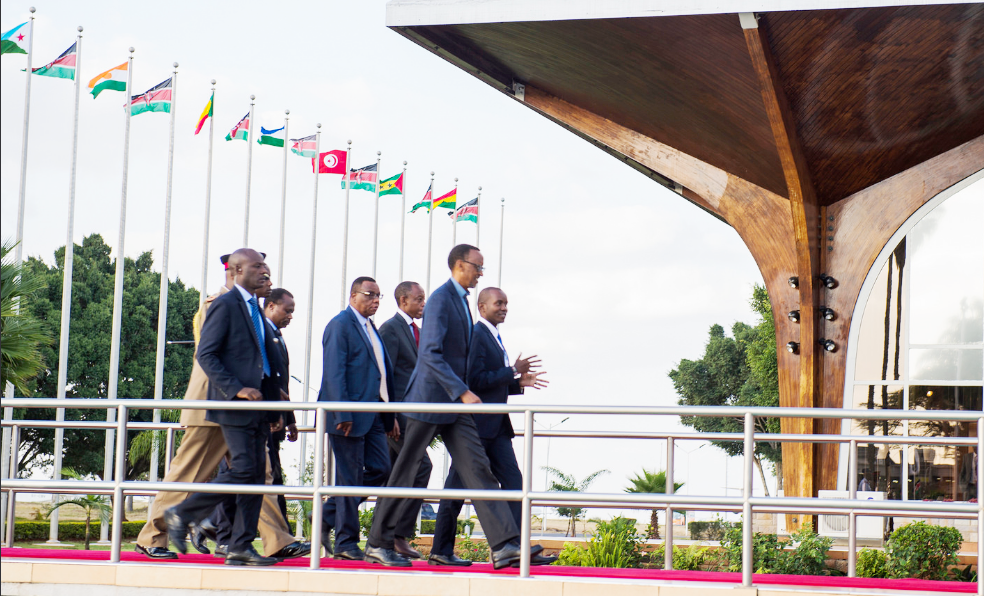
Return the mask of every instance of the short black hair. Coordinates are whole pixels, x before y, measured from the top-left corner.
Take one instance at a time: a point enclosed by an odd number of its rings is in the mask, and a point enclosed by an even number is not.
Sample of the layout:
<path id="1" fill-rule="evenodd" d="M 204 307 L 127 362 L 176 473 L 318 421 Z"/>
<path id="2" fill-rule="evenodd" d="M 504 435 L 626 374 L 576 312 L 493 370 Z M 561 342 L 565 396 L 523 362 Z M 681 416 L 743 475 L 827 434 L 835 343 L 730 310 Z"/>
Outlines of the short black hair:
<path id="1" fill-rule="evenodd" d="M 409 296 L 414 286 L 419 286 L 418 282 L 408 281 L 404 281 L 397 285 L 394 291 L 394 298 L 399 306 L 401 297 Z"/>
<path id="2" fill-rule="evenodd" d="M 466 244 L 459 244 L 453 248 L 449 254 L 448 261 L 449 269 L 453 270 L 457 261 L 461 260 L 463 261 L 467 259 L 468 255 L 471 251 L 479 251 L 478 247 Z"/>
<path id="3" fill-rule="evenodd" d="M 376 280 L 371 277 L 367 276 L 360 276 L 354 280 L 351 286 L 350 291 L 350 296 L 354 294 L 361 289 L 362 284 L 365 282 L 369 282 L 376 283 Z"/>
<path id="4" fill-rule="evenodd" d="M 287 296 L 293 299 L 293 294 L 283 288 L 274 288 L 268 297 L 264 298 L 263 307 L 265 310 L 269 304 L 280 304 L 283 300 L 285 296 Z"/>
<path id="5" fill-rule="evenodd" d="M 477 303 L 480 304 L 485 302 L 489 297 L 492 292 L 499 292 L 505 294 L 500 288 L 494 287 L 487 287 L 482 289 L 479 293 Z"/>

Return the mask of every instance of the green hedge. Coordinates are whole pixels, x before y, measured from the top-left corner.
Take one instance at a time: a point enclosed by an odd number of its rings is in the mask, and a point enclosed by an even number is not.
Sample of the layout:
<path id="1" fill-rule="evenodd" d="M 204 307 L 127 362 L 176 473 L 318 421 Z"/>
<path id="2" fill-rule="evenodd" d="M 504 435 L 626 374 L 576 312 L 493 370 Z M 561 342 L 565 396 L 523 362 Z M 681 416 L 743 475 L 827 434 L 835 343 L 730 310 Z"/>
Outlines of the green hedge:
<path id="1" fill-rule="evenodd" d="M 688 528 L 691 540 L 706 541 L 720 541 L 724 536 L 726 528 L 721 520 L 715 520 L 711 521 L 693 521 L 688 523 Z"/>
<path id="2" fill-rule="evenodd" d="M 49 537 L 50 522 L 45 521 L 15 521 L 14 541 L 46 541 Z M 58 539 L 66 541 L 83 541 L 85 534 L 85 523 L 81 521 L 76 522 L 59 522 Z M 122 531 L 124 539 L 132 539 L 137 537 L 145 522 L 141 521 L 123 522 Z M 90 526 L 90 539 L 98 540 L 101 525 L 99 521 L 93 521 Z"/>

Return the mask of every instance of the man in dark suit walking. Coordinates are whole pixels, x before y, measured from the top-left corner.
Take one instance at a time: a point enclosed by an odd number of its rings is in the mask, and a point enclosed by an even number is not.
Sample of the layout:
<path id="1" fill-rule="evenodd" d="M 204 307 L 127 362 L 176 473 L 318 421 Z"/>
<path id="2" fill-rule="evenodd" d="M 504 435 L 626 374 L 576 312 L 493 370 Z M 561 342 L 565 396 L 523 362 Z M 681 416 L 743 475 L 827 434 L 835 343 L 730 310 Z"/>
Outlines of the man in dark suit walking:
<path id="1" fill-rule="evenodd" d="M 281 388 L 285 397 L 289 395 L 289 354 L 281 330 L 290 324 L 295 308 L 295 302 L 292 294 L 284 288 L 276 288 L 271 291 L 270 296 L 264 299 L 264 312 L 265 318 L 279 348 L 284 370 Z M 294 443 L 298 438 L 295 414 L 290 411 L 282 412 L 282 419 L 277 430 L 271 432 L 269 442 L 269 452 L 273 485 L 283 485 L 283 472 L 280 456 L 281 443 L 286 439 Z M 282 516 L 288 519 L 285 495 L 278 495 L 277 499 Z"/>
<path id="2" fill-rule="evenodd" d="M 235 288 L 214 300 L 204 324 L 196 358 L 209 379 L 208 400 L 280 401 L 280 357 L 272 336 L 266 329 L 255 293 L 266 283 L 270 270 L 258 252 L 243 248 L 230 255 L 229 264 L 234 271 Z M 207 419 L 220 425 L 229 452 L 230 466 L 220 472 L 212 482 L 222 484 L 264 484 L 270 413 L 264 411 L 208 410 Z M 225 563 L 231 565 L 272 565 L 279 559 L 259 555 L 251 545 L 257 534 L 257 523 L 263 498 L 261 494 L 236 494 L 236 513 Z M 186 553 L 186 536 L 190 525 L 198 522 L 211 513 L 227 496 L 220 493 L 195 493 L 180 504 L 166 511 L 165 517 L 169 538 L 181 554 Z"/>
<path id="3" fill-rule="evenodd" d="M 536 371 L 540 362 L 535 355 L 524 359 L 521 354 L 511 364 L 498 328 L 505 320 L 508 310 L 508 298 L 499 288 L 485 288 L 479 294 L 478 301 L 479 321 L 474 325 L 468 363 L 468 386 L 486 403 L 507 403 L 509 395 L 522 394 L 525 387 L 542 388 L 549 382 L 538 377 L 546 373 Z M 515 434 L 508 414 L 474 414 L 473 417 L 493 474 L 503 490 L 522 490 L 522 475 L 511 443 Z M 440 503 L 429 564 L 467 566 L 472 562 L 453 555 L 457 519 L 464 501 L 443 499 Z M 463 487 L 457 469 L 456 462 L 452 462 L 444 488 L 458 489 Z M 521 525 L 521 502 L 511 500 L 508 504 L 517 526 Z M 556 558 L 537 554 L 531 560 L 532 565 L 545 565 L 554 562 Z"/>
<path id="4" fill-rule="evenodd" d="M 394 394 L 391 401 L 403 401 L 410 377 L 416 365 L 420 334 L 420 330 L 415 321 L 422 318 L 426 302 L 424 289 L 416 282 L 404 281 L 396 286 L 394 294 L 399 309 L 394 316 L 381 325 L 379 331 L 394 368 Z M 415 533 L 416 521 L 422 500 L 414 499 L 408 507 L 407 514 L 398 524 L 395 531 L 394 548 L 397 553 L 416 560 L 422 556 L 409 545 L 408 538 Z M 427 488 L 433 467 L 430 457 L 425 450 L 412 484 L 413 488 Z M 401 438 L 390 438 L 388 442 L 391 461 L 396 461 L 405 441 Z M 407 425 L 406 415 L 397 413 L 397 419 L 401 428 L 405 429 Z"/>
<path id="5" fill-rule="evenodd" d="M 475 287 L 484 270 L 482 253 L 475 247 L 463 244 L 453 248 L 447 261 L 453 277 L 432 294 L 426 305 L 417 365 L 410 379 L 404 402 L 478 404 L 482 401 L 466 384 L 467 359 L 473 328 L 467 301 L 468 289 Z M 499 485 L 491 470 L 471 414 L 410 413 L 403 446 L 387 486 L 401 487 L 411 485 L 421 459 L 433 437 L 440 435 L 458 467 L 464 486 L 474 490 L 497 490 Z M 491 549 L 494 568 L 498 569 L 519 562 L 521 553 L 517 542 L 519 531 L 506 503 L 502 501 L 476 501 L 476 508 Z M 409 501 L 403 499 L 381 498 L 375 510 L 374 521 L 367 542 L 365 560 L 389 566 L 410 567 L 410 560 L 394 551 L 395 526 L 405 517 Z"/>
<path id="6" fill-rule="evenodd" d="M 379 403 L 389 401 L 394 390 L 393 368 L 379 334 L 370 318 L 378 308 L 381 295 L 376 281 L 369 277 L 359 277 L 353 282 L 350 292 L 350 305 L 333 318 L 326 327 L 323 338 L 323 376 L 318 401 Z M 336 460 L 336 486 L 379 486 L 386 482 L 391 470 L 386 435 L 399 436 L 400 430 L 392 414 L 381 414 L 373 412 L 329 412 L 328 430 L 331 447 Z M 363 560 L 363 553 L 359 546 L 360 531 L 358 507 L 363 497 L 332 497 L 324 505 L 324 519 L 335 522 L 335 538 L 334 557 L 338 559 Z"/>

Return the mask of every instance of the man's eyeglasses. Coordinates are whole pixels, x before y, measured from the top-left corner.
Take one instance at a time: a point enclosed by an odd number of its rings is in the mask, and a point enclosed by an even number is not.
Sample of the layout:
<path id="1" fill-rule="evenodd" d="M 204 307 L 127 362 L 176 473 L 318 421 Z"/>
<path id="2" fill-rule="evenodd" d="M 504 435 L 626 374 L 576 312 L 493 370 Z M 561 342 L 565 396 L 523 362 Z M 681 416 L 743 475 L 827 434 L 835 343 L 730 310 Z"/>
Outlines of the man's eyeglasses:
<path id="1" fill-rule="evenodd" d="M 465 260 L 462 261 L 464 262 L 473 266 L 474 266 L 479 273 L 483 273 L 485 269 L 485 267 Z"/>
<path id="2" fill-rule="evenodd" d="M 356 291 L 355 294 L 361 294 L 367 296 L 371 300 L 384 297 L 382 293 L 378 293 L 366 291 Z"/>

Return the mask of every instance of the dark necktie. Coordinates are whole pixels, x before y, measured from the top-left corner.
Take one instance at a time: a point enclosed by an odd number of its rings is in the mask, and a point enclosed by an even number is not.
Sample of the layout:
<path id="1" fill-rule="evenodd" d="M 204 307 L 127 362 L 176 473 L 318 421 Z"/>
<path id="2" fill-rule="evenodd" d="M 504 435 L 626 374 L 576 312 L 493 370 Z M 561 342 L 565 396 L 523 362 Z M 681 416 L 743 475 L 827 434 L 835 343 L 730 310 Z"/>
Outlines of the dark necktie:
<path id="1" fill-rule="evenodd" d="M 259 345 L 262 358 L 264 376 L 270 377 L 270 367 L 269 362 L 265 348 L 264 336 L 257 302 L 255 297 L 251 297 L 248 301 L 250 308 L 251 318 Z"/>
<path id="2" fill-rule="evenodd" d="M 417 325 L 412 320 L 411 324 L 412 332 L 416 346 L 419 347 L 419 329 Z"/>

